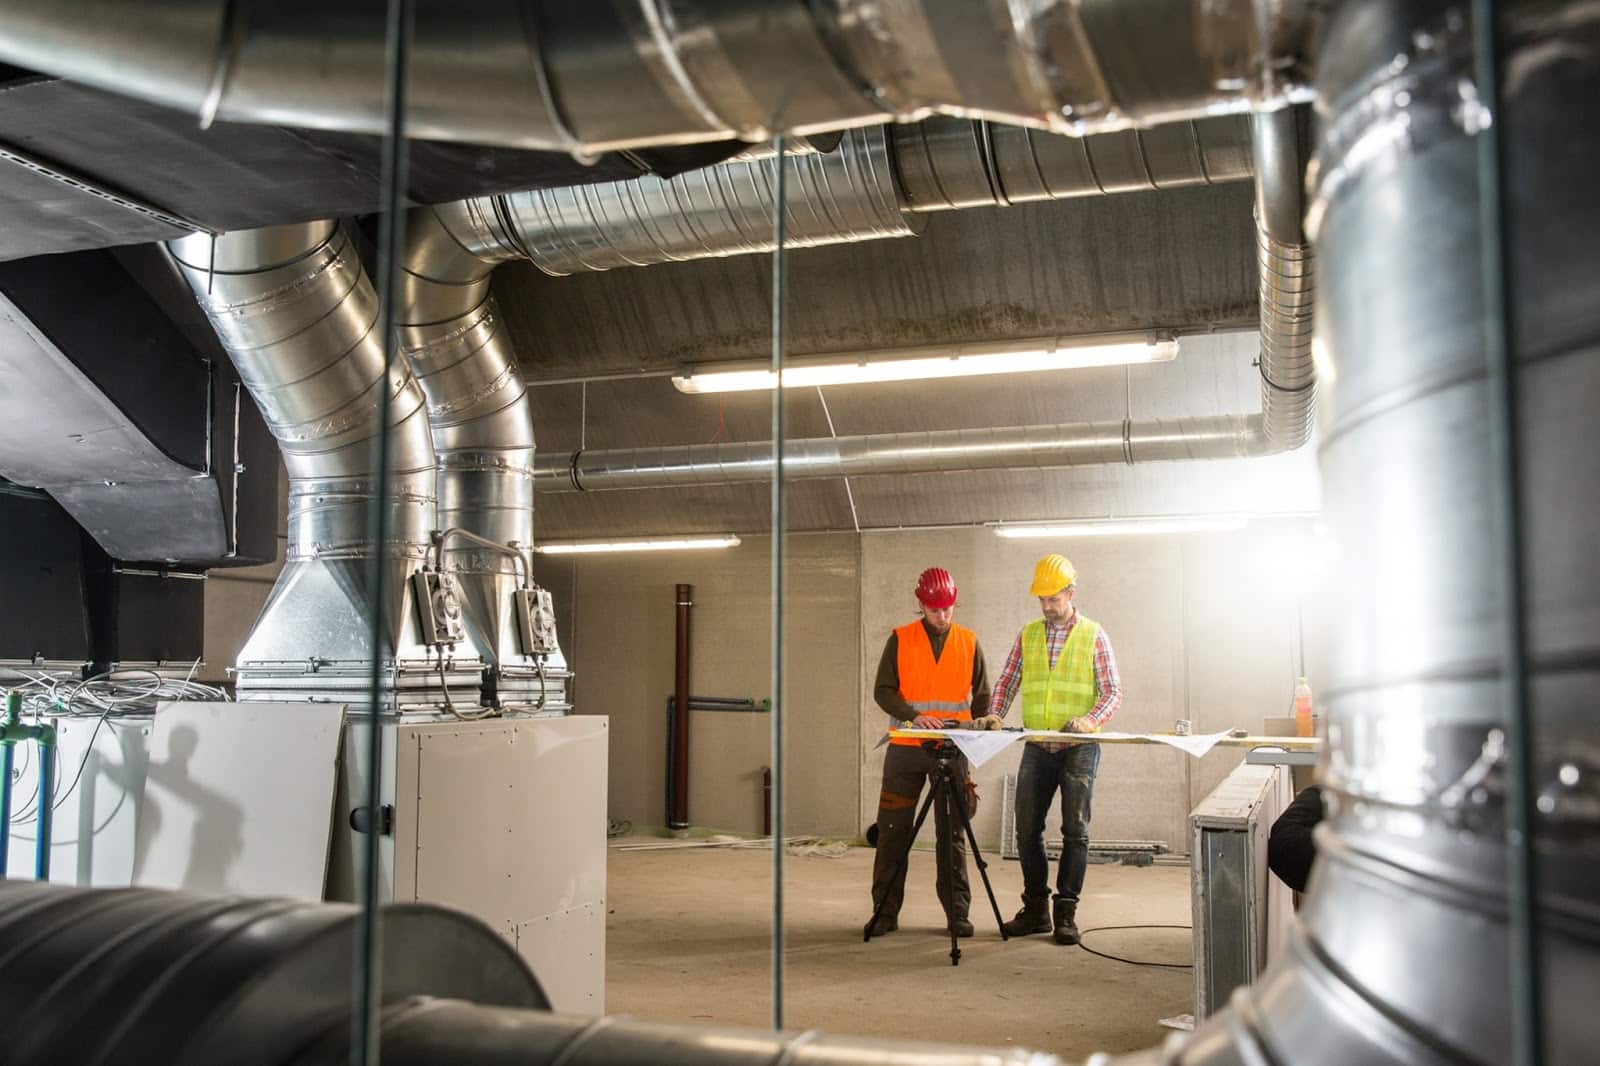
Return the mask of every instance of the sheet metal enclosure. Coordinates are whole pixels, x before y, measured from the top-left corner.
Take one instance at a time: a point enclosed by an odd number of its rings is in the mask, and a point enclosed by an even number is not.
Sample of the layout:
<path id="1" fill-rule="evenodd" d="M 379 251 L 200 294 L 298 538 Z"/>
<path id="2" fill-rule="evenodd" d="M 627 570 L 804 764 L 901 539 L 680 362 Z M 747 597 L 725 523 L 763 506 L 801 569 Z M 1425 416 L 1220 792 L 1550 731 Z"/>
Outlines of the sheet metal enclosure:
<path id="1" fill-rule="evenodd" d="M 1192 917 L 1194 951 L 1195 1017 L 1202 1020 L 1226 1005 L 1235 988 L 1253 983 L 1285 941 L 1293 919 L 1292 892 L 1268 872 L 1267 843 L 1272 824 L 1292 800 L 1288 767 L 1242 764 L 1190 813 Z"/>
<path id="2" fill-rule="evenodd" d="M 392 830 L 381 842 L 380 889 L 385 902 L 423 901 L 458 908 L 482 919 L 512 943 L 550 990 L 555 1010 L 599 1015 L 604 1012 L 606 828 L 609 721 L 605 716 L 507 716 L 471 722 L 384 717 L 384 803 L 394 808 Z M 345 768 L 335 806 L 335 831 L 328 890 L 329 900 L 354 900 L 355 862 L 362 838 L 351 827 L 349 815 L 366 794 L 366 716 L 352 714 L 346 731 Z"/>

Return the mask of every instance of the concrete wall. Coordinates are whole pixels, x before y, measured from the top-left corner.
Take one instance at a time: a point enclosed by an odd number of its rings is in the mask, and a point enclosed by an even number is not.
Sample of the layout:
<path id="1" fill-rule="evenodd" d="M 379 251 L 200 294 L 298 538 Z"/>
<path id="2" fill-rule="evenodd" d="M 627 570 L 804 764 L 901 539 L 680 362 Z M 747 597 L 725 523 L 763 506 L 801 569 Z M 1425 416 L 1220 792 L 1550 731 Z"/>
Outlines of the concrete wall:
<path id="1" fill-rule="evenodd" d="M 704 696 L 770 697 L 770 540 L 750 536 L 734 549 L 654 555 L 538 556 L 534 575 L 556 595 L 563 648 L 576 674 L 575 703 L 578 713 L 607 714 L 611 719 L 610 815 L 646 828 L 665 824 L 665 701 L 674 689 L 675 584 L 694 586 L 692 693 Z M 859 579 L 856 537 L 842 534 L 792 537 L 788 546 L 787 832 L 841 836 L 857 834 L 858 795 Z M 762 770 L 770 761 L 770 716 L 764 713 L 691 712 L 689 815 L 695 825 L 757 834 L 762 828 Z"/>
<path id="2" fill-rule="evenodd" d="M 876 745 L 888 720 L 871 700 L 872 676 L 889 629 L 914 616 L 911 590 L 922 567 L 939 564 L 953 571 L 961 590 L 957 619 L 977 632 L 995 682 L 1021 625 L 1037 616 L 1037 604 L 1026 592 L 1034 561 L 1053 550 L 1066 553 L 1080 571 L 1079 608 L 1103 625 L 1111 639 L 1124 688 L 1124 702 L 1112 728 L 1132 732 L 1170 730 L 1176 718 L 1190 718 L 1197 733 L 1242 726 L 1258 732 L 1263 716 L 1286 713 L 1292 698 L 1298 648 L 1291 542 L 1313 543 L 1310 522 L 1280 520 L 1229 533 L 1087 538 L 1064 541 L 1006 540 L 985 529 L 906 532 L 865 536 L 862 551 L 862 687 L 861 822 L 874 818 L 884 752 Z M 1238 763 L 1240 755 L 1219 750 L 1198 761 L 1166 748 L 1105 745 L 1095 796 L 1093 834 L 1096 839 L 1155 840 L 1184 852 L 1186 812 Z M 976 776 L 984 799 L 975 826 L 981 845 L 998 849 L 1003 775 L 1016 772 L 1022 749 L 1017 745 L 981 768 Z M 1321 637 L 1308 604 L 1307 669 L 1315 680 Z M 1006 722 L 1020 725 L 1020 705 L 1013 703 Z"/>
<path id="3" fill-rule="evenodd" d="M 1079 539 L 1059 544 L 1001 539 L 985 529 L 793 536 L 790 540 L 788 799 L 789 832 L 857 836 L 875 816 L 883 753 L 878 746 L 886 720 L 871 699 L 871 684 L 888 630 L 915 615 L 911 587 L 923 566 L 950 567 L 962 588 L 958 618 L 977 631 L 996 677 L 1018 629 L 1038 611 L 1025 590 L 1034 560 L 1053 548 L 1065 548 L 1082 573 L 1081 605 L 1111 635 L 1127 695 L 1115 725 L 1125 731 L 1161 731 L 1186 716 L 1200 732 L 1239 726 L 1259 730 L 1263 716 L 1288 712 L 1299 652 L 1294 564 L 1315 541 L 1309 521 L 1266 521 L 1229 533 Z M 769 547 L 766 538 L 749 537 L 735 550 L 666 555 L 538 557 L 535 577 L 555 593 L 564 648 L 577 674 L 578 711 L 613 717 L 610 814 L 643 827 L 665 824 L 665 700 L 673 687 L 674 584 L 695 585 L 693 689 L 697 695 L 768 697 Z M 1186 814 L 1240 759 L 1224 750 L 1198 761 L 1166 748 L 1106 746 L 1093 819 L 1096 839 L 1156 840 L 1184 852 Z M 767 715 L 695 712 L 692 721 L 690 818 L 696 826 L 747 832 L 760 830 L 760 770 L 771 762 Z M 978 774 L 985 799 L 976 826 L 984 847 L 998 849 L 1003 775 L 1016 770 L 1020 747 L 993 761 Z M 1307 667 L 1314 682 L 1320 671 L 1318 613 L 1309 602 L 1304 611 Z"/>

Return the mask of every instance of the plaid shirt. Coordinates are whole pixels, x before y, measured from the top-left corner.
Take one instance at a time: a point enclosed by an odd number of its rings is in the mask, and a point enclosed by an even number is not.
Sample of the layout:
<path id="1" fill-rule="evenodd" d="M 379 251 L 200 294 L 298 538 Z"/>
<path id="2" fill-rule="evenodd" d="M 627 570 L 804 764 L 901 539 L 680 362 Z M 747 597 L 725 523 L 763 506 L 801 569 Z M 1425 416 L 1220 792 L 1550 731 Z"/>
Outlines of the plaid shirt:
<path id="1" fill-rule="evenodd" d="M 1120 678 L 1106 630 L 1102 627 L 1098 632 L 1094 649 L 1094 666 L 1098 699 L 1094 707 L 1087 716 L 1097 729 L 1109 721 L 1121 703 Z M 1013 645 L 993 691 L 989 713 L 1004 718 L 1020 685 L 1022 670 L 1022 642 L 1020 632 Z M 1049 667 L 1053 669 L 1071 631 L 1079 618 L 1076 608 L 1066 624 L 1045 623 Z"/>

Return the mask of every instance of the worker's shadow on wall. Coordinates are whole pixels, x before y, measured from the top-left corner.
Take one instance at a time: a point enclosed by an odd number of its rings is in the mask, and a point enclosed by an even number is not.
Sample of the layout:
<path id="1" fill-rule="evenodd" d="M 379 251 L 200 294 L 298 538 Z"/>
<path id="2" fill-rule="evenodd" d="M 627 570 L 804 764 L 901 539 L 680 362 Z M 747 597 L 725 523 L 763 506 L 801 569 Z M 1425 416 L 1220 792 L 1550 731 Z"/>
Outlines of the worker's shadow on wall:
<path id="1" fill-rule="evenodd" d="M 108 833 L 130 805 L 136 807 L 145 782 L 145 772 L 148 753 L 136 728 L 113 726 L 113 734 L 122 758 L 120 762 L 111 762 L 100 747 L 92 745 L 83 758 L 77 808 L 78 833 L 77 842 L 77 884 L 95 884 L 95 855 L 103 834 Z M 102 781 L 117 791 L 108 809 L 102 814 L 99 809 Z M 113 842 L 111 863 L 120 853 Z M 114 831 L 120 840 L 126 830 L 119 828 Z"/>
<path id="2" fill-rule="evenodd" d="M 196 780 L 190 768 L 200 739 L 197 730 L 188 724 L 175 727 L 168 740 L 166 759 L 150 761 L 140 818 L 140 843 L 133 879 L 136 884 L 152 884 L 210 893 L 238 891 L 228 880 L 231 869 L 243 853 L 243 808 L 223 793 Z M 189 829 L 186 842 L 174 838 L 186 825 Z M 181 875 L 174 874 L 180 864 L 184 867 Z M 187 854 L 186 864 L 178 856 Z"/>

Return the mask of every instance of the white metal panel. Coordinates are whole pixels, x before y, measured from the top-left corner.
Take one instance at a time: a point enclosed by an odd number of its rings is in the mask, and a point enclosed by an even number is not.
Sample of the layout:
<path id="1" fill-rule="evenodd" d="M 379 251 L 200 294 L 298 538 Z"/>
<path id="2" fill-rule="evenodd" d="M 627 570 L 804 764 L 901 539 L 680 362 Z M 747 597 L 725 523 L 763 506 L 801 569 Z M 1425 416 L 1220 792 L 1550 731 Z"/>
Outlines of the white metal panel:
<path id="1" fill-rule="evenodd" d="M 416 743 L 415 795 L 397 794 L 396 837 L 408 837 L 407 813 L 414 810 L 414 896 L 397 883 L 401 896 L 456 907 L 479 917 L 515 943 L 562 1010 L 603 1011 L 608 720 L 588 715 L 555 718 L 505 718 L 473 723 L 451 722 L 401 725 L 400 764 L 407 763 L 408 743 Z M 406 865 L 397 857 L 396 873 Z"/>
<path id="2" fill-rule="evenodd" d="M 457 907 L 481 918 L 511 939 L 519 910 L 518 887 L 512 883 L 512 857 L 518 828 L 514 731 L 506 721 L 498 720 L 475 723 L 445 723 L 401 728 L 419 744 L 415 817 L 415 899 Z M 397 796 L 397 820 L 402 818 L 411 798 Z"/>
<path id="3" fill-rule="evenodd" d="M 379 899 L 385 902 L 414 900 L 414 881 L 409 864 L 413 861 L 414 839 L 406 834 L 414 833 L 416 744 L 413 738 L 410 743 L 392 718 L 382 720 L 382 752 L 381 804 L 398 807 L 394 834 L 379 839 Z M 342 764 L 336 793 L 326 895 L 329 901 L 357 902 L 357 874 L 363 861 L 365 838 L 351 829 L 350 812 L 367 803 L 369 738 L 364 714 L 351 715 L 342 748 Z M 396 795 L 410 795 L 410 806 L 396 805 Z"/>
<path id="4" fill-rule="evenodd" d="M 604 1013 L 605 948 L 605 903 L 601 901 L 553 913 L 519 924 L 516 930 L 516 948 L 540 978 L 554 1010 L 569 1013 L 600 1015 Z"/>
<path id="5" fill-rule="evenodd" d="M 510 856 L 521 910 L 518 921 L 605 900 L 606 886 L 607 774 L 609 722 L 604 716 L 584 715 L 555 719 L 519 721 L 516 727 L 519 779 L 516 794 L 524 822 L 519 843 Z"/>
<path id="6" fill-rule="evenodd" d="M 144 791 L 151 720 L 147 715 L 57 719 L 56 794 L 51 854 L 51 882 L 98 887 L 124 887 L 132 882 L 139 805 Z M 38 746 L 30 743 L 15 746 L 16 781 L 13 787 L 13 813 L 22 820 L 14 821 L 5 877 L 29 879 L 34 875 L 36 817 L 28 814 L 31 795 L 36 795 Z"/>
<path id="7" fill-rule="evenodd" d="M 288 896 L 317 901 L 323 897 L 344 708 L 338 705 L 297 703 L 168 702 L 158 705 L 138 829 L 133 883 L 201 892 Z"/>

